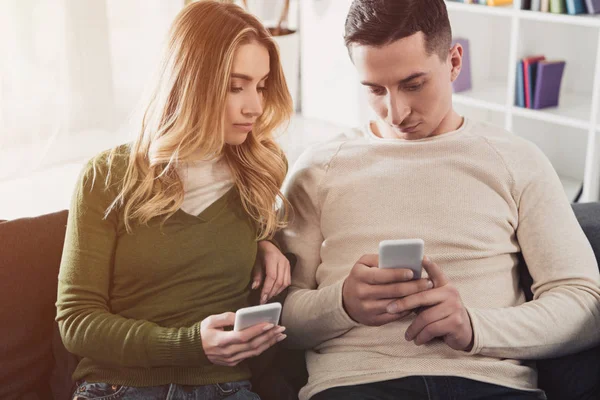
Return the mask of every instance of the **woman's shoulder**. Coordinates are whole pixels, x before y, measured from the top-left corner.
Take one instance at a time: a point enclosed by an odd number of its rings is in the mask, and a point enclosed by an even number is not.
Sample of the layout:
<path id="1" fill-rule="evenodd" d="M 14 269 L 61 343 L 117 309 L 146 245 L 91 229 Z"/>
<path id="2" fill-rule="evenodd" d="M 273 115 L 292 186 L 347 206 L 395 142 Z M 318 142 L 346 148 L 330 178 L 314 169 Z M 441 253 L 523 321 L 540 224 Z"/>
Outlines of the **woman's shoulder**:
<path id="1" fill-rule="evenodd" d="M 80 174 L 79 185 L 82 189 L 86 189 L 91 192 L 94 192 L 102 187 L 101 192 L 106 192 L 106 189 L 117 187 L 124 177 L 127 167 L 131 150 L 131 144 L 124 144 L 101 152 L 97 154 L 88 161 L 83 168 Z"/>
<path id="2" fill-rule="evenodd" d="M 126 169 L 131 151 L 131 143 L 126 143 L 100 152 L 90 159 L 87 166 L 94 166 L 98 169 L 108 171 L 110 168 L 111 172 L 114 170 Z"/>
<path id="3" fill-rule="evenodd" d="M 131 145 L 129 144 L 123 144 L 110 149 L 105 150 L 97 154 L 88 161 L 83 169 L 82 174 L 85 178 L 93 175 L 96 179 L 101 178 L 107 178 L 109 175 L 120 180 L 124 175 L 128 164 L 131 151 Z"/>

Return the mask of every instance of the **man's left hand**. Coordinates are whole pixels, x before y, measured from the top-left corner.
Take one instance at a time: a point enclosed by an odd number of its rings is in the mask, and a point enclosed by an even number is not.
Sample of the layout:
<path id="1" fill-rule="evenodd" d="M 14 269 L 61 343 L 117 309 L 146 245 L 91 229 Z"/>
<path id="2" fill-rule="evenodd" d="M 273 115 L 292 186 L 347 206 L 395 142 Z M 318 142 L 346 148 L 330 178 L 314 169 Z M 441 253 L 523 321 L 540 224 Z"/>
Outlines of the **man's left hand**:
<path id="1" fill-rule="evenodd" d="M 423 266 L 434 285 L 432 289 L 424 291 L 396 300 L 388 305 L 388 313 L 399 313 L 409 310 L 414 310 L 423 307 L 407 330 L 405 336 L 407 341 L 413 341 L 417 345 L 422 345 L 429 342 L 435 338 L 441 338 L 447 345 L 456 350 L 471 351 L 473 344 L 473 331 L 470 318 L 462 302 L 459 292 L 449 281 L 438 265 L 425 257 L 423 261 Z"/>

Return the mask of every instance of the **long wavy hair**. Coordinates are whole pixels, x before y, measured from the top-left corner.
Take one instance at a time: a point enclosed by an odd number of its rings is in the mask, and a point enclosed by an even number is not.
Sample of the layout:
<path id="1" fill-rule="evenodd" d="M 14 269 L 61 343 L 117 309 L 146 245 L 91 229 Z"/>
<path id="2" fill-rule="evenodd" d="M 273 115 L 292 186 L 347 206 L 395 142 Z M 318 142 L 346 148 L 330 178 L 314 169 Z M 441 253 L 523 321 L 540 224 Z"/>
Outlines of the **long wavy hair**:
<path id="1" fill-rule="evenodd" d="M 276 231 L 285 226 L 289 213 L 289 205 L 280 190 L 287 171 L 287 162 L 282 150 L 273 139 L 274 130 L 291 119 L 292 102 L 281 66 L 277 45 L 259 20 L 236 5 L 207 0 L 187 5 L 177 16 L 170 30 L 168 43 L 158 81 L 144 114 L 140 133 L 132 144 L 127 167 L 116 198 L 106 211 L 106 216 L 114 209 L 123 210 L 126 230 L 130 233 L 135 224 L 146 224 L 153 218 L 160 217 L 165 221 L 181 207 L 184 196 L 184 187 L 177 170 L 178 164 L 189 159 L 192 154 L 203 159 L 212 159 L 223 156 L 229 165 L 245 211 L 257 224 L 257 240 L 271 238 Z M 253 41 L 260 43 L 268 50 L 270 57 L 270 70 L 262 114 L 244 143 L 234 146 L 225 144 L 224 122 L 226 98 L 228 94 L 234 54 L 238 46 Z M 109 167 L 112 163 L 117 150 L 113 149 L 108 157 Z M 110 181 L 110 166 L 106 184 Z"/>

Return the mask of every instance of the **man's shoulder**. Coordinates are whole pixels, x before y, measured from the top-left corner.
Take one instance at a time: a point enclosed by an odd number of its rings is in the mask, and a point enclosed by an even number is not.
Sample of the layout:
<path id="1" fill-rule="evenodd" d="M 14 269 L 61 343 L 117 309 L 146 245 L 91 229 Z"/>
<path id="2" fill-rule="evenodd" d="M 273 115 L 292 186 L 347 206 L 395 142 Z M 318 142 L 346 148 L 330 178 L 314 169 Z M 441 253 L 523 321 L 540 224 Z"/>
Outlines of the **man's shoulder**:
<path id="1" fill-rule="evenodd" d="M 364 146 L 367 142 L 365 135 L 360 129 L 349 129 L 328 140 L 314 144 L 306 148 L 295 163 L 295 169 L 302 168 L 327 168 L 331 162 L 339 152 L 346 148 L 356 146 Z"/>
<path id="2" fill-rule="evenodd" d="M 511 170 L 524 168 L 527 169 L 533 167 L 541 162 L 545 162 L 546 157 L 539 147 L 530 140 L 487 122 L 473 121 L 472 133 L 483 140 L 485 144 L 491 148 L 505 163 Z"/>
<path id="3" fill-rule="evenodd" d="M 534 143 L 522 137 L 503 128 L 490 123 L 478 121 L 472 121 L 472 134 L 481 138 L 489 145 L 493 147 L 498 151 L 502 152 L 509 151 L 514 151 L 529 152 L 536 151 L 537 147 Z"/>

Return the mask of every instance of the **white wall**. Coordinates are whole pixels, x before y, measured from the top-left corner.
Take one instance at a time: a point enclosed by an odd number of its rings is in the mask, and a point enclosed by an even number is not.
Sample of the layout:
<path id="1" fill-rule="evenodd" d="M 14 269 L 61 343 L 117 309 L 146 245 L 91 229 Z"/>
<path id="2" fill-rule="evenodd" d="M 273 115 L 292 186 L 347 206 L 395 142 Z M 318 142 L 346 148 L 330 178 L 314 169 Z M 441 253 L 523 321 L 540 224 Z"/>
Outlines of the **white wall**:
<path id="1" fill-rule="evenodd" d="M 367 119 L 368 109 L 364 94 L 346 50 L 343 39 L 345 18 L 352 0 L 308 0 L 300 2 L 300 29 L 302 33 L 301 54 L 301 94 L 302 116 L 319 119 L 343 126 L 360 126 Z"/>

